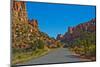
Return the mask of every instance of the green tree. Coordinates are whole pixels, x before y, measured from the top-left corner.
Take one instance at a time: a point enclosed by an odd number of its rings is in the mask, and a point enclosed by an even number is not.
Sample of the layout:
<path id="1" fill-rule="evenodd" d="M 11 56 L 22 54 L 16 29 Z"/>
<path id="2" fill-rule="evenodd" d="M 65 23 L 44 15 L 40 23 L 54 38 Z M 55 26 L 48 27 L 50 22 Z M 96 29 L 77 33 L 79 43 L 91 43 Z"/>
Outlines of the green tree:
<path id="1" fill-rule="evenodd" d="M 42 49 L 43 49 L 45 44 L 44 41 L 40 40 L 37 40 L 38 44 L 37 43 L 37 48 Z"/>

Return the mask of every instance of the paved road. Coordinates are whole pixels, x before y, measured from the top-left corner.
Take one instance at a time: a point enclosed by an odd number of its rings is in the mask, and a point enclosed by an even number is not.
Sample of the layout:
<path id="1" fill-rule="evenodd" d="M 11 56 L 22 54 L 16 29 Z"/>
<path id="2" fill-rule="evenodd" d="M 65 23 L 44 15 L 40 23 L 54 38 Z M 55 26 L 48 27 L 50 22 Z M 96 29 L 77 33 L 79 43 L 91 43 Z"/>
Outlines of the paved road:
<path id="1" fill-rule="evenodd" d="M 76 56 L 71 52 L 67 49 L 65 48 L 59 48 L 50 52 L 46 55 L 36 59 L 31 60 L 28 62 L 21 64 L 21 65 L 34 64 L 41 64 L 50 63 L 54 63 L 67 62 L 75 62 L 84 61 L 88 61 L 90 60 L 80 58 Z M 18 65 L 20 65 L 19 63 Z"/>

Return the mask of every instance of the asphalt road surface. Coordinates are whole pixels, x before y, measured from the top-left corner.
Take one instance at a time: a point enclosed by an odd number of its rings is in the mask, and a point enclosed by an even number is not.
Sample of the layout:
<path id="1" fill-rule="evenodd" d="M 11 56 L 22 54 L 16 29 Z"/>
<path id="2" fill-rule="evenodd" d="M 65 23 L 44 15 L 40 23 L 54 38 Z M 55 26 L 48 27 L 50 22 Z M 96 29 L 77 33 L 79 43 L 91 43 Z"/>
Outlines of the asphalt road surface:
<path id="1" fill-rule="evenodd" d="M 32 64 L 36 64 L 34 65 L 39 64 L 44 64 L 51 63 L 49 64 L 54 63 L 58 63 L 62 62 L 60 63 L 65 62 L 63 63 L 67 62 L 65 63 L 74 62 L 79 62 L 90 61 L 88 59 L 84 59 L 80 58 L 77 56 L 76 56 L 70 51 L 66 48 L 58 48 L 58 49 L 50 51 L 48 54 L 38 58 L 34 59 L 31 60 L 22 64 L 17 64 L 20 65 L 25 65 L 29 64 L 27 65 Z"/>

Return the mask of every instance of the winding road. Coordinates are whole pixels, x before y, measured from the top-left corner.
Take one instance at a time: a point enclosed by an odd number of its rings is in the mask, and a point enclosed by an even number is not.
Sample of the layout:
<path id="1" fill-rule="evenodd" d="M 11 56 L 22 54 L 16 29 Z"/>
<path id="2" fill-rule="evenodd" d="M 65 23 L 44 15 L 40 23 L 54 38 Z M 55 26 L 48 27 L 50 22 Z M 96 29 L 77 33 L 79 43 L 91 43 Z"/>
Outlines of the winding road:
<path id="1" fill-rule="evenodd" d="M 27 62 L 22 64 L 17 64 L 20 65 L 25 65 L 29 64 L 27 65 L 32 64 L 36 64 L 34 65 L 39 64 L 53 63 L 58 63 L 62 62 L 60 63 L 65 62 L 63 63 L 67 62 L 66 63 L 72 62 L 76 62 L 89 61 L 88 59 L 83 59 L 76 56 L 70 51 L 66 48 L 56 48 L 58 49 L 51 50 L 48 54 L 36 59 L 33 59 Z"/>

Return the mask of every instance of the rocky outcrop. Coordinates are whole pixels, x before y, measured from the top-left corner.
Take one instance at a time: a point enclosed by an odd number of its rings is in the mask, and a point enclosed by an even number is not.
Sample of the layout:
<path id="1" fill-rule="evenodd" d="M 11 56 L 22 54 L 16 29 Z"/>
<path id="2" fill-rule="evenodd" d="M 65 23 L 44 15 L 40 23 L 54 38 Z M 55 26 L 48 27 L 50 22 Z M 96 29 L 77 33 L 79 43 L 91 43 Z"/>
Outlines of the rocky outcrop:
<path id="1" fill-rule="evenodd" d="M 27 24 L 28 18 L 27 20 L 27 15 L 25 3 L 24 1 L 20 2 L 21 1 L 13 1 L 12 8 L 12 14 L 13 18 L 12 16 L 14 22 L 16 19 L 17 21 L 26 22 Z"/>
<path id="2" fill-rule="evenodd" d="M 95 33 L 96 29 L 96 19 L 93 19 L 89 21 L 84 23 L 78 24 L 77 26 L 73 27 L 68 27 L 68 32 L 67 32 L 63 35 L 61 35 L 61 34 L 57 36 L 57 40 L 60 40 L 62 42 L 70 42 L 74 40 L 76 38 L 80 37 L 84 37 L 84 33 L 82 32 L 86 32 L 89 33 L 87 32 L 94 33 Z"/>
<path id="3" fill-rule="evenodd" d="M 29 24 L 33 26 L 34 29 L 33 29 L 35 32 L 38 31 L 38 21 L 36 20 L 31 19 L 33 20 L 28 20 Z"/>
<path id="4" fill-rule="evenodd" d="M 96 19 L 93 19 L 87 22 L 83 23 L 82 23 L 74 27 L 69 27 L 68 30 L 69 33 L 72 33 L 78 30 L 79 29 L 83 31 L 92 31 L 90 32 L 95 31 L 96 27 Z"/>
<path id="5" fill-rule="evenodd" d="M 63 39 L 63 35 L 62 34 L 58 34 L 56 39 L 58 40 Z"/>
<path id="6" fill-rule="evenodd" d="M 21 49 L 35 49 L 39 48 L 43 47 L 42 48 L 47 46 L 48 47 L 52 46 L 50 47 L 55 47 L 59 46 L 60 42 L 56 41 L 56 40 L 51 38 L 45 33 L 40 31 L 38 27 L 38 21 L 33 18 L 32 20 L 28 20 L 27 15 L 25 2 L 21 1 L 13 1 L 12 10 L 12 47 L 15 49 L 21 50 L 19 49 L 23 50 Z"/>

